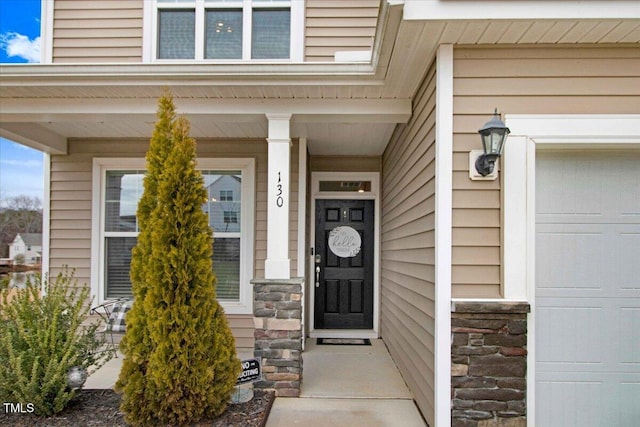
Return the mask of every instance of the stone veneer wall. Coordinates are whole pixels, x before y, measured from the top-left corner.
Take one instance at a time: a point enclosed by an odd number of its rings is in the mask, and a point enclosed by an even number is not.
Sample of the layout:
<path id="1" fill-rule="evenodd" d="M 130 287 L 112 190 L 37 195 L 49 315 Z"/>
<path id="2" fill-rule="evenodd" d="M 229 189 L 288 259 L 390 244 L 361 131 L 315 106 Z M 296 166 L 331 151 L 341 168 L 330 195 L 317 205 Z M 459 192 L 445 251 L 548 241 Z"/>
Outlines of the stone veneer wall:
<path id="1" fill-rule="evenodd" d="M 255 340 L 254 357 L 261 359 L 263 379 L 253 384 L 255 388 L 274 391 L 276 396 L 293 397 L 299 397 L 302 372 L 302 293 L 304 279 L 297 278 L 286 280 L 261 279 L 252 281 L 254 288 L 254 336 Z"/>
<path id="2" fill-rule="evenodd" d="M 453 302 L 452 307 L 452 374 L 452 415 L 452 427 L 526 427 L 527 314 L 530 310 L 529 303 L 499 302 Z"/>

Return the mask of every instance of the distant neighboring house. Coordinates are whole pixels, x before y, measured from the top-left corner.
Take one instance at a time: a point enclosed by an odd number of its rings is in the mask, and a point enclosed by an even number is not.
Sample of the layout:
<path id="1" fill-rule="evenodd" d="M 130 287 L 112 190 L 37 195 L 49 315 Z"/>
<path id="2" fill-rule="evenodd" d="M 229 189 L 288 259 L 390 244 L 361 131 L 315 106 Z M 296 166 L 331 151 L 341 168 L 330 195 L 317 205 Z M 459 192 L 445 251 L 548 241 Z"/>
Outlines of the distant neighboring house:
<path id="1" fill-rule="evenodd" d="M 236 232 L 240 232 L 240 215 L 241 201 L 240 197 L 241 193 L 241 179 L 240 175 L 226 174 L 220 175 L 209 175 L 207 176 L 213 178 L 213 182 L 207 186 L 208 198 L 207 202 L 203 206 L 204 211 L 209 214 L 209 222 L 215 233 Z"/>
<path id="2" fill-rule="evenodd" d="M 24 254 L 25 258 L 25 263 L 30 264 L 40 262 L 42 255 L 42 233 L 18 233 L 10 246 L 9 257 L 13 261 L 17 255 Z"/>

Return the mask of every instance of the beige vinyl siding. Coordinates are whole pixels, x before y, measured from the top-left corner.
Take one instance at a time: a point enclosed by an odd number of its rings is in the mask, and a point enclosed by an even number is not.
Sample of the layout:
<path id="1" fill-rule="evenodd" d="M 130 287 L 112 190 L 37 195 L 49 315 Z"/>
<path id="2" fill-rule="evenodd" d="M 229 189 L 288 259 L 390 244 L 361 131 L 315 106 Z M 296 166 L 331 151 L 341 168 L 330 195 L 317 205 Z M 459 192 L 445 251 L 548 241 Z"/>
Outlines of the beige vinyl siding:
<path id="1" fill-rule="evenodd" d="M 434 422 L 435 272 L 435 232 L 434 228 L 435 204 L 435 67 L 431 67 L 414 100 L 413 115 L 408 125 L 398 127 L 383 156 L 382 167 L 381 280 L 381 334 L 405 380 L 414 394 L 417 403 L 429 423 Z"/>
<path id="2" fill-rule="evenodd" d="M 355 1 L 333 0 L 306 0 L 305 33 L 305 61 L 334 61 L 335 51 L 370 51 L 372 47 L 379 10 L 380 0 L 361 0 Z"/>
<path id="3" fill-rule="evenodd" d="M 84 0 L 54 0 L 53 54 L 53 63 L 86 62 L 100 63 L 115 62 L 142 62 L 143 10 L 143 0 L 114 0 L 106 1 Z"/>
<path id="4" fill-rule="evenodd" d="M 148 147 L 148 140 L 102 140 L 72 140 L 69 144 L 69 155 L 51 155 L 51 209 L 50 270 L 52 275 L 56 275 L 65 264 L 76 269 L 76 276 L 79 284 L 90 284 L 91 272 L 92 194 L 92 170 L 94 157 L 131 158 L 143 158 Z M 202 158 L 225 157 L 252 157 L 256 159 L 256 211 L 254 277 L 264 277 L 264 262 L 266 255 L 266 240 L 267 144 L 265 140 L 219 141 L 198 139 L 198 156 Z M 292 163 L 290 252 L 292 259 L 292 272 L 295 271 L 297 255 L 297 142 L 292 150 Z M 253 314 L 245 315 L 228 315 L 235 338 L 237 347 L 244 351 L 253 351 Z"/>
<path id="5" fill-rule="evenodd" d="M 453 232 L 452 269 L 452 297 L 490 298 L 501 296 L 500 246 L 501 242 L 500 180 L 488 182 L 472 181 L 468 178 L 468 152 L 473 149 L 481 149 L 477 129 L 489 120 L 495 107 L 503 114 L 637 114 L 640 103 L 640 49 L 636 47 L 619 47 L 613 48 L 564 46 L 530 47 L 458 48 L 454 50 Z"/>

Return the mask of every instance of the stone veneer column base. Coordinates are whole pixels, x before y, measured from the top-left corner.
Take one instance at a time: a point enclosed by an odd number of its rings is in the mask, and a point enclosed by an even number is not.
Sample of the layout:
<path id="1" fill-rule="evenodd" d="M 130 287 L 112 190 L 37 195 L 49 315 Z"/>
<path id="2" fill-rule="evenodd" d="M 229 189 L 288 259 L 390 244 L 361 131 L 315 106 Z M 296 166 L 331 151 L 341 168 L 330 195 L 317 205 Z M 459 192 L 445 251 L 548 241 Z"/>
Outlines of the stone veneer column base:
<path id="1" fill-rule="evenodd" d="M 451 379 L 452 411 L 451 415 L 452 427 L 526 427 L 527 314 L 530 310 L 530 304 L 521 302 L 457 302 L 452 302 L 452 354 Z"/>
<path id="2" fill-rule="evenodd" d="M 254 383 L 254 388 L 272 391 L 278 396 L 289 397 L 298 397 L 300 393 L 300 386 L 302 378 L 302 304 L 304 279 L 299 278 L 291 279 L 255 279 L 251 282 L 254 286 L 254 336 L 255 340 L 254 349 L 254 357 L 261 359 L 263 376 L 262 380 Z"/>

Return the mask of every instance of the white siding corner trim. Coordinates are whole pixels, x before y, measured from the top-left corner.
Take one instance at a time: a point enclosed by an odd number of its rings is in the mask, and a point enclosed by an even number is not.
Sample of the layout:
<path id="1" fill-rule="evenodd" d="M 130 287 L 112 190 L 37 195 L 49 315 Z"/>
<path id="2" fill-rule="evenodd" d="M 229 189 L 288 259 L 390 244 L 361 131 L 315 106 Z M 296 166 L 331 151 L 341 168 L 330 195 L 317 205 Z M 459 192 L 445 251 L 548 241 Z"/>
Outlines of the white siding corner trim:
<path id="1" fill-rule="evenodd" d="M 640 115 L 507 115 L 505 121 L 511 132 L 506 146 L 503 167 L 504 251 L 503 261 L 504 275 L 504 296 L 509 299 L 526 299 L 532 308 L 528 319 L 527 402 L 527 425 L 532 427 L 536 425 L 535 414 L 535 353 L 536 332 L 535 325 L 535 181 L 536 148 L 554 149 L 597 149 L 640 148 Z"/>
<path id="2" fill-rule="evenodd" d="M 42 224 L 43 222 L 42 259 L 42 264 L 41 268 L 43 280 L 47 277 L 44 275 L 50 275 L 50 253 L 51 231 L 51 210 L 51 155 L 48 153 L 43 153 L 43 178 L 44 194 L 42 209 L 43 213 Z"/>
<path id="3" fill-rule="evenodd" d="M 53 37 L 54 15 L 54 2 L 49 0 L 41 0 L 41 32 L 40 41 L 41 57 L 40 62 L 44 64 L 51 64 L 53 61 Z"/>
<path id="4" fill-rule="evenodd" d="M 307 181 L 307 142 L 306 138 L 300 138 L 299 141 L 298 165 L 299 163 L 298 176 L 298 234 L 297 236 L 298 240 L 297 249 L 298 247 L 297 270 L 297 277 L 304 277 L 305 273 L 306 255 L 307 244 L 306 239 L 306 213 Z"/>
<path id="5" fill-rule="evenodd" d="M 435 213 L 435 298 L 436 302 L 435 353 L 435 425 L 443 427 L 451 426 L 451 301 L 452 249 L 452 199 L 453 177 L 453 45 L 441 45 L 437 52 L 436 89 L 436 168 Z"/>

